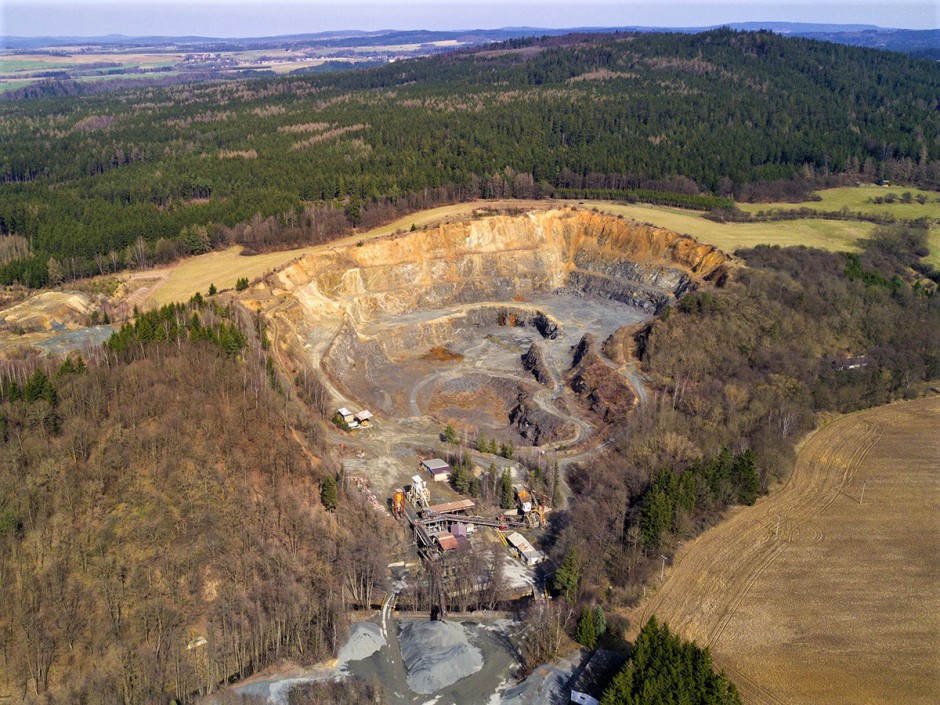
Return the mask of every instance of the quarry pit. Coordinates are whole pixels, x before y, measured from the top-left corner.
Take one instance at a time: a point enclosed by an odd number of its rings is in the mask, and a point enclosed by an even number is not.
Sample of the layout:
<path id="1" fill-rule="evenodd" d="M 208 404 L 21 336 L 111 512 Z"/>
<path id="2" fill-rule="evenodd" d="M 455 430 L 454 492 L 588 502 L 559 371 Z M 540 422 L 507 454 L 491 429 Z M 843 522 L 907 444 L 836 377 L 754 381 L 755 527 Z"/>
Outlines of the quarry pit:
<path id="1" fill-rule="evenodd" d="M 633 334 L 687 291 L 726 278 L 730 261 L 723 252 L 677 233 L 582 209 L 568 208 L 479 217 L 420 230 L 328 246 L 304 256 L 252 286 L 241 302 L 265 316 L 278 363 L 295 375 L 301 367 L 315 370 L 339 407 L 371 410 L 375 415 L 369 428 L 331 431 L 346 473 L 365 479 L 380 505 L 396 488 L 409 485 L 427 451 L 446 453 L 439 441 L 444 424 L 452 424 L 460 435 L 514 442 L 518 452 L 561 465 L 584 460 L 605 447 L 611 434 L 606 431 L 646 397 L 632 354 Z M 385 630 L 394 599 L 382 606 L 381 643 L 369 641 L 365 658 L 349 660 L 348 674 L 388 685 L 393 702 L 525 702 L 554 687 L 560 695 L 576 664 L 548 668 L 540 675 L 508 689 L 515 661 L 507 646 L 515 623 L 479 630 L 469 623 L 413 621 Z M 274 679 L 245 686 L 269 698 L 291 682 Z M 458 497 L 446 483 L 431 482 L 431 503 L 447 502 Z M 508 468 L 512 462 L 488 453 L 477 461 Z M 535 585 L 532 568 L 517 564 L 525 574 L 524 587 Z M 300 678 L 336 677 L 333 671 Z"/>
<path id="2" fill-rule="evenodd" d="M 729 259 L 718 249 L 670 231 L 583 209 L 563 208 L 508 215 L 486 215 L 425 229 L 329 247 L 304 256 L 252 288 L 250 305 L 263 311 L 281 333 L 281 341 L 326 381 L 338 404 L 371 409 L 382 423 L 400 424 L 402 438 L 423 428 L 438 430 L 449 423 L 459 431 L 546 450 L 575 446 L 634 407 L 638 396 L 636 375 L 630 374 L 628 357 L 617 352 L 629 335 L 689 289 L 725 278 Z"/>

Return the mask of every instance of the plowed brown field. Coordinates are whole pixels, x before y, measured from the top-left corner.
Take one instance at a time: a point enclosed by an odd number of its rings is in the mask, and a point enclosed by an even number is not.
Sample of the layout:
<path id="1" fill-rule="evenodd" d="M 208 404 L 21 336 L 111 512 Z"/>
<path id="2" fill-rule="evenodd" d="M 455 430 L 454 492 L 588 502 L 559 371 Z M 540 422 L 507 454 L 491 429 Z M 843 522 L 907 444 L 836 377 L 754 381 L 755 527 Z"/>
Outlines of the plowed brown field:
<path id="1" fill-rule="evenodd" d="M 737 684 L 747 703 L 853 703 L 940 703 L 940 397 L 889 405 L 840 418 L 816 432 L 803 445 L 788 484 L 754 506 L 741 510 L 682 549 L 661 588 L 631 616 L 638 628 L 653 612 L 684 636 L 710 647 L 717 662 Z"/>

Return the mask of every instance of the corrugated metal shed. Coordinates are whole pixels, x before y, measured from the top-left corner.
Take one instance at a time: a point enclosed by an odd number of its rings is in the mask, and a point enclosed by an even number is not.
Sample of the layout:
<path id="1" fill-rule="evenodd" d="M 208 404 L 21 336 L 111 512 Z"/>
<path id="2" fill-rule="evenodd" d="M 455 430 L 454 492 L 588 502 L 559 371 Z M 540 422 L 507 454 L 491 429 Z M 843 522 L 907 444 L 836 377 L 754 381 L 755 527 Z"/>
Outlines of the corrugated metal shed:
<path id="1" fill-rule="evenodd" d="M 507 539 L 512 546 L 518 550 L 522 551 L 529 550 L 534 550 L 534 548 L 526 538 L 517 532 L 512 532 L 507 535 Z"/>
<path id="2" fill-rule="evenodd" d="M 441 459 L 436 458 L 434 459 L 426 460 L 422 461 L 422 466 L 431 474 L 435 481 L 444 481 L 448 479 L 451 469 L 449 465 Z"/>
<path id="3" fill-rule="evenodd" d="M 443 532 L 436 535 L 435 538 L 438 542 L 443 552 L 444 551 L 455 550 L 458 546 L 457 538 L 448 532 Z"/>
<path id="4" fill-rule="evenodd" d="M 430 506 L 425 510 L 426 513 L 447 514 L 458 513 L 472 510 L 475 506 L 475 501 L 468 499 L 464 499 Z"/>
<path id="5" fill-rule="evenodd" d="M 541 562 L 545 559 L 544 553 L 534 548 L 526 538 L 517 532 L 511 532 L 506 538 L 510 545 L 517 550 L 522 559 L 529 565 L 535 565 Z"/>

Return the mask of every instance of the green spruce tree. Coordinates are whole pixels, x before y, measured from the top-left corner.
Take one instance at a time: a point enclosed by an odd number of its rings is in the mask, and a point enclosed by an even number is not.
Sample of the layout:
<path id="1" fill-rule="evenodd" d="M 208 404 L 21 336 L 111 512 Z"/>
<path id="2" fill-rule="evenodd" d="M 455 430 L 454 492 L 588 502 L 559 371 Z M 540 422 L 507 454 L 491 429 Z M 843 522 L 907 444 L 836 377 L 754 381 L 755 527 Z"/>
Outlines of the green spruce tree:
<path id="1" fill-rule="evenodd" d="M 509 469 L 508 468 L 503 471 L 500 482 L 500 504 L 502 509 L 510 509 L 515 505 L 511 476 Z"/>
<path id="2" fill-rule="evenodd" d="M 332 512 L 338 507 L 338 492 L 336 479 L 334 475 L 330 474 L 324 479 L 320 494 L 321 502 L 327 511 Z"/>
<path id="3" fill-rule="evenodd" d="M 584 607 L 578 622 L 575 637 L 578 642 L 589 649 L 594 649 L 597 639 L 596 628 L 594 618 L 594 611 L 589 607 Z"/>
<path id="4" fill-rule="evenodd" d="M 607 625 L 605 613 L 600 605 L 595 607 L 594 614 L 594 625 L 596 634 L 598 639 L 606 633 L 607 629 Z"/>
<path id="5" fill-rule="evenodd" d="M 755 456 L 749 448 L 735 456 L 731 468 L 731 476 L 737 492 L 737 499 L 741 504 L 753 505 L 756 500 L 760 490 L 760 482 L 756 467 Z"/>
<path id="6" fill-rule="evenodd" d="M 471 476 L 463 463 L 456 463 L 450 474 L 450 481 L 453 488 L 459 493 L 466 494 L 470 487 Z"/>
<path id="7" fill-rule="evenodd" d="M 555 591 L 562 595 L 570 605 L 573 605 L 577 599 L 581 577 L 581 567 L 579 558 L 575 548 L 571 546 L 566 553 L 554 577 L 553 584 Z"/>

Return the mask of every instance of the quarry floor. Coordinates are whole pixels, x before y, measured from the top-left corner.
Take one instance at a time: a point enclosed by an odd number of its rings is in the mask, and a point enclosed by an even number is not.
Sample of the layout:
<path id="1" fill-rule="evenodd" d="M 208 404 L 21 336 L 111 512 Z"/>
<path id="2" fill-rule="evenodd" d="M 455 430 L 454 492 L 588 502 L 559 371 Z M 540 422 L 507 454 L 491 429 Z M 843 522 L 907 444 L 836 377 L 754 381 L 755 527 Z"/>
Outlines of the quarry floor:
<path id="1" fill-rule="evenodd" d="M 384 367 L 370 381 L 384 392 L 398 413 L 377 415 L 372 426 L 347 432 L 330 429 L 347 473 L 368 478 L 380 502 L 387 498 L 395 487 L 409 484 L 419 467 L 418 451 L 456 452 L 456 447 L 443 445 L 439 437 L 445 425 L 450 423 L 473 441 L 477 434 L 503 442 L 512 441 L 517 455 L 547 466 L 556 461 L 561 467 L 589 458 L 608 444 L 602 423 L 586 411 L 562 378 L 572 365 L 573 347 L 589 332 L 602 342 L 620 327 L 640 324 L 653 317 L 649 312 L 618 302 L 563 291 L 529 297 L 516 305 L 535 308 L 562 322 L 556 339 L 543 338 L 534 327 L 480 326 L 469 335 L 456 336 L 446 344 L 446 360 L 423 351 Z M 564 439 L 533 447 L 508 424 L 508 415 L 522 392 L 528 393 L 542 410 L 554 416 L 564 429 Z M 363 332 L 368 335 L 380 335 L 393 327 L 447 317 L 462 308 L 457 306 L 405 314 L 393 320 L 380 319 Z M 375 411 L 375 399 L 357 392 L 355 382 L 347 378 L 345 385 L 330 379 L 338 404 L 356 410 L 367 408 Z M 534 341 L 540 343 L 553 378 L 550 384 L 541 384 L 523 367 L 522 356 Z M 626 378 L 642 403 L 647 395 L 642 376 L 631 366 L 619 366 L 602 358 Z M 515 464 L 495 455 L 471 451 L 474 461 L 486 469 L 492 462 L 500 471 Z M 445 483 L 431 483 L 432 501 L 448 501 L 457 497 Z"/>

